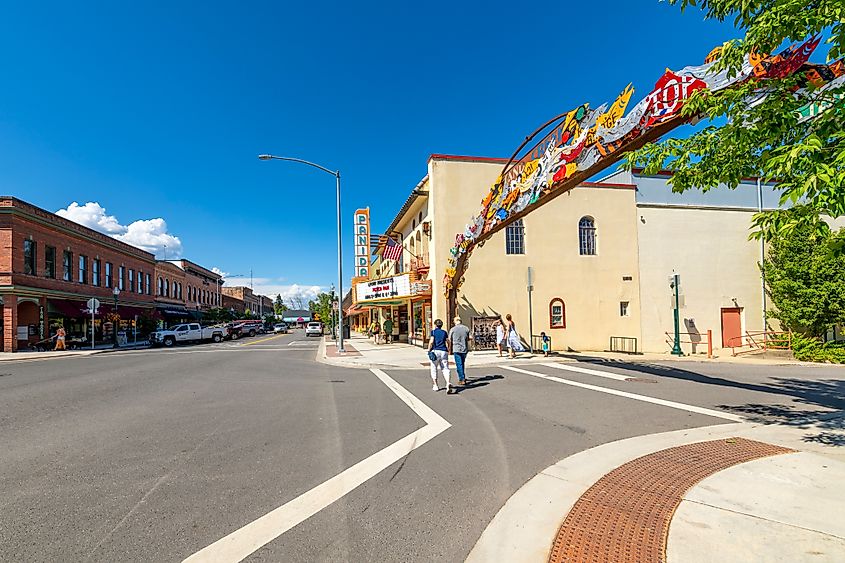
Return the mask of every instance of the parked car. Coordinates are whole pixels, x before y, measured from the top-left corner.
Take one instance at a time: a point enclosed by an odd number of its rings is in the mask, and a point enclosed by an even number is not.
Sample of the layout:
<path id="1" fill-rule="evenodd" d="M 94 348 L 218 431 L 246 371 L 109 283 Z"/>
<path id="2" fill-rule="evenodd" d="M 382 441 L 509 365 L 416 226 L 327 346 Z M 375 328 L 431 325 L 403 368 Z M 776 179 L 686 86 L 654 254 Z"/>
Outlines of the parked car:
<path id="1" fill-rule="evenodd" d="M 273 333 L 276 334 L 284 333 L 288 333 L 289 331 L 288 325 L 285 323 L 276 323 L 273 327 Z"/>
<path id="2" fill-rule="evenodd" d="M 305 332 L 305 336 L 313 336 L 311 335 L 319 336 L 323 336 L 323 328 L 321 323 L 317 322 L 310 322 L 306 325 Z"/>
<path id="3" fill-rule="evenodd" d="M 208 341 L 219 342 L 223 340 L 227 333 L 226 327 L 222 325 L 203 327 L 198 323 L 179 324 L 169 329 L 157 330 L 150 334 L 149 338 L 151 345 L 155 346 L 162 345 L 166 347 L 171 347 L 177 343 L 182 343 Z"/>
<path id="4" fill-rule="evenodd" d="M 248 336 L 252 337 L 261 332 L 262 322 L 258 321 L 244 320 L 246 321 L 234 321 L 234 327 L 239 330 L 238 336 L 241 337 Z M 232 339 L 236 339 L 234 335 Z"/>

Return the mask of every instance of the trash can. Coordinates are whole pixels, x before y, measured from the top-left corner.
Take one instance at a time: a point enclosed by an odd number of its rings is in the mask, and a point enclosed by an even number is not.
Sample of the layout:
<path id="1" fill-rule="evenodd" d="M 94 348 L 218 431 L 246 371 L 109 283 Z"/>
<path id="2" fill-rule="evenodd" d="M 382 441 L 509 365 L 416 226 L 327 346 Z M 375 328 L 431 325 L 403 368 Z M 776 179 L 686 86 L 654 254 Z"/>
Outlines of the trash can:
<path id="1" fill-rule="evenodd" d="M 343 338 L 346 339 L 350 339 L 350 326 L 346 324 L 345 323 L 342 327 L 343 333 Z"/>

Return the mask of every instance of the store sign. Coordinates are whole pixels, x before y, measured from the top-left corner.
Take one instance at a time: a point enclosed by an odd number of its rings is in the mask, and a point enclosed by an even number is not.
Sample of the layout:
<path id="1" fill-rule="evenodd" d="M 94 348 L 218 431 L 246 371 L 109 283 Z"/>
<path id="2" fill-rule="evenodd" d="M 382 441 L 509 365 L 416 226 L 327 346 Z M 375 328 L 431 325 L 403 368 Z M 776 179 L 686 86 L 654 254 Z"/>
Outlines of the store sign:
<path id="1" fill-rule="evenodd" d="M 45 326 L 44 319 L 44 307 L 40 305 L 39 310 L 39 338 L 42 339 L 44 338 L 44 330 Z"/>
<path id="2" fill-rule="evenodd" d="M 370 273 L 370 225 L 369 208 L 365 208 L 356 210 L 354 215 L 355 261 L 354 277 L 369 277 Z"/>
<path id="3" fill-rule="evenodd" d="M 432 288 L 431 281 L 419 281 L 411 284 L 411 293 L 414 295 L 430 294 Z"/>
<path id="4" fill-rule="evenodd" d="M 356 285 L 356 294 L 358 302 L 394 298 L 399 298 L 411 296 L 410 274 L 404 274 L 402 275 L 365 282 L 361 282 Z"/>

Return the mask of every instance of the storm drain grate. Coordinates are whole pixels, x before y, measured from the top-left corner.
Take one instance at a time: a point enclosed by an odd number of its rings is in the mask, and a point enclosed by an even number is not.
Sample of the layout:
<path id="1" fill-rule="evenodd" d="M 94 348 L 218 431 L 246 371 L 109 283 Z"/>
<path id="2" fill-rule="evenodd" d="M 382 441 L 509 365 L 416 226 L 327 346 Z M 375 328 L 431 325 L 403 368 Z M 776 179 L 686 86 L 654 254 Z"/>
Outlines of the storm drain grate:
<path id="1" fill-rule="evenodd" d="M 789 449 L 742 438 L 728 439 L 696 443 L 667 449 L 632 460 L 607 474 L 586 491 L 575 504 L 560 527 L 549 558 L 549 563 L 665 562 L 665 548 L 670 521 L 684 494 L 699 481 L 717 472 L 737 464 L 764 457 L 793 452 Z"/>

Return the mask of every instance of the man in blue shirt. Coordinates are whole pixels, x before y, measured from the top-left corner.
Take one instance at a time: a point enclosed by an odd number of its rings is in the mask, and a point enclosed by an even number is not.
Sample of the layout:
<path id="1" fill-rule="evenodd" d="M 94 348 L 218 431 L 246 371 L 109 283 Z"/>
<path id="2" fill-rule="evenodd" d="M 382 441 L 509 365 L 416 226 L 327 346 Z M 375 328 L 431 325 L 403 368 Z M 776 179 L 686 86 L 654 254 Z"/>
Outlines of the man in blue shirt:
<path id="1" fill-rule="evenodd" d="M 454 326 L 449 332 L 448 340 L 451 353 L 454 355 L 457 374 L 458 376 L 458 384 L 462 386 L 466 384 L 464 368 L 469 346 L 469 342 L 472 338 L 468 327 L 462 324 L 460 317 L 457 316 L 453 318 Z"/>
<path id="2" fill-rule="evenodd" d="M 428 347 L 431 367 L 431 377 L 433 384 L 432 390 L 437 391 L 440 389 L 437 378 L 437 372 L 439 368 L 445 381 L 445 389 L 450 393 L 450 374 L 448 364 L 448 333 L 442 329 L 443 324 L 442 320 L 438 319 L 435 322 L 435 329 L 431 331 Z"/>

